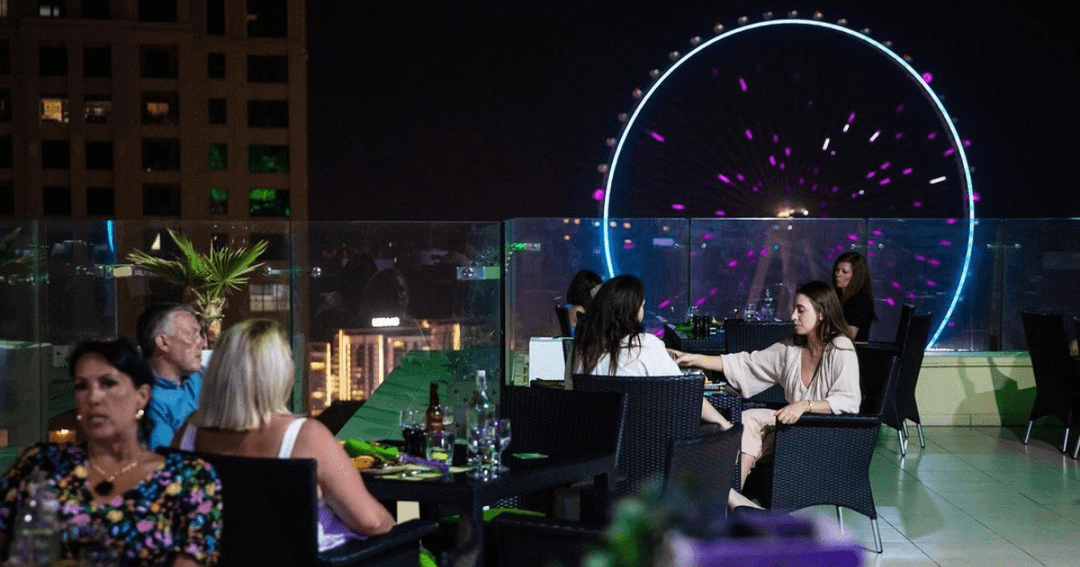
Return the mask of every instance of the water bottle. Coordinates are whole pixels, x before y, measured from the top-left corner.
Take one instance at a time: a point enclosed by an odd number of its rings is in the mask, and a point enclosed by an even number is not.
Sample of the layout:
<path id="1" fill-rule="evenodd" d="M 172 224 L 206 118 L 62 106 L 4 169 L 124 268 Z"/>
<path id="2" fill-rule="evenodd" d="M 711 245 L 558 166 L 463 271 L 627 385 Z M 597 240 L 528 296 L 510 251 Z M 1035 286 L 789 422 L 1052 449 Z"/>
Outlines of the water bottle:
<path id="1" fill-rule="evenodd" d="M 483 434 L 495 418 L 495 405 L 491 401 L 487 391 L 488 385 L 485 370 L 477 370 L 476 375 L 475 391 L 466 404 L 466 418 L 465 422 L 467 445 L 467 455 L 468 465 L 474 467 L 479 466 L 482 452 L 478 446 L 484 438 Z M 480 430 L 475 434 L 473 433 L 476 428 Z"/>
<path id="2" fill-rule="evenodd" d="M 55 491 L 48 483 L 44 471 L 36 470 L 28 484 L 28 498 L 20 507 L 8 564 L 12 566 L 29 567 L 44 567 L 59 559 L 61 527 L 59 519 L 60 502 Z"/>

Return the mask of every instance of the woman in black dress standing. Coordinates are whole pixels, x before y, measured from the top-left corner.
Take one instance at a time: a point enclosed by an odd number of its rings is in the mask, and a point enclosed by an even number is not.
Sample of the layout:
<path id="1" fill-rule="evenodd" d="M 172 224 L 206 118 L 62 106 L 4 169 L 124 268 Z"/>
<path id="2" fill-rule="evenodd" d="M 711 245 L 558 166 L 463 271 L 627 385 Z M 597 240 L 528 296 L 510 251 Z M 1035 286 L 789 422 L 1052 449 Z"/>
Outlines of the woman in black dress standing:
<path id="1" fill-rule="evenodd" d="M 870 328 L 876 318 L 867 261 L 863 255 L 853 251 L 841 254 L 835 260 L 833 270 L 833 283 L 841 303 L 845 319 L 851 330 L 851 335 L 856 342 L 864 342 L 869 340 Z"/>

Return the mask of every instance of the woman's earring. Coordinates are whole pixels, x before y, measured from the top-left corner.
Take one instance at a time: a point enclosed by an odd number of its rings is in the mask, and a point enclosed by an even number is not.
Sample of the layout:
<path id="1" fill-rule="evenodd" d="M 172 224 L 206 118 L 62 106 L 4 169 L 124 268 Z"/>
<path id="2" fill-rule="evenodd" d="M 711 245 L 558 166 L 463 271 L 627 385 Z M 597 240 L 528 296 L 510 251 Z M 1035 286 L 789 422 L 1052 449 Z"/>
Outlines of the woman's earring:
<path id="1" fill-rule="evenodd" d="M 83 415 L 81 414 L 76 414 L 75 417 L 76 421 L 82 421 L 83 419 Z"/>
<path id="2" fill-rule="evenodd" d="M 140 408 L 136 413 L 136 419 L 138 420 L 142 419 L 145 414 L 144 410 Z"/>

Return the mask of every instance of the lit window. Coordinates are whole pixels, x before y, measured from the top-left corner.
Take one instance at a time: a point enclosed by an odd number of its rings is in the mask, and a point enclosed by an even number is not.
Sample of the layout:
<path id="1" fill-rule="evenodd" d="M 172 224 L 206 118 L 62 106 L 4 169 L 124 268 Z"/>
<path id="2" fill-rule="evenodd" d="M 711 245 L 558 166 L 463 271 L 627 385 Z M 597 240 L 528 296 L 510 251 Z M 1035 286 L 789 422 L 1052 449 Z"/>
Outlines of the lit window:
<path id="1" fill-rule="evenodd" d="M 64 0 L 41 0 L 38 5 L 39 9 L 39 16 L 44 17 L 60 18 L 64 16 Z M 4 2 L 4 11 L 6 16 L 6 6 L 7 2 Z"/>
<path id="2" fill-rule="evenodd" d="M 249 199 L 249 215 L 253 217 L 262 217 L 266 216 L 275 217 L 289 217 L 291 213 L 289 202 L 289 191 L 285 190 L 266 188 L 256 188 L 250 190 L 248 195 Z"/>
<path id="3" fill-rule="evenodd" d="M 147 112 L 150 116 L 157 117 L 163 117 L 168 116 L 170 105 L 166 102 L 147 102 Z"/>
<path id="4" fill-rule="evenodd" d="M 85 103 L 85 120 L 87 123 L 102 124 L 109 123 L 111 118 L 111 100 L 92 100 L 88 97 Z"/>
<path id="5" fill-rule="evenodd" d="M 289 300 L 288 285 L 279 283 L 273 283 L 269 284 L 250 284 L 250 312 L 268 312 L 287 311 L 289 308 Z"/>
<path id="6" fill-rule="evenodd" d="M 227 214 L 228 210 L 228 192 L 226 188 L 217 186 L 212 186 L 210 189 L 210 214 Z"/>
<path id="7" fill-rule="evenodd" d="M 68 98 L 41 97 L 41 121 L 47 121 L 65 123 L 69 123 L 68 108 Z"/>

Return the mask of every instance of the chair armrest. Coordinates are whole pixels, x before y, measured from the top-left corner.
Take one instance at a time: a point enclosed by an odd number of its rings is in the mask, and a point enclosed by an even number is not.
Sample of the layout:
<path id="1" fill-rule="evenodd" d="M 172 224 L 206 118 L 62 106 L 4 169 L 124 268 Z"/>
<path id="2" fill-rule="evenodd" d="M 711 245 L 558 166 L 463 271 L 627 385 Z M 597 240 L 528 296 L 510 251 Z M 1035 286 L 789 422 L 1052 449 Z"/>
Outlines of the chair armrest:
<path id="1" fill-rule="evenodd" d="M 604 529 L 602 525 L 548 517 L 529 516 L 514 514 L 503 514 L 492 520 L 490 526 L 495 532 L 512 531 L 533 534 L 542 533 L 587 539 L 599 537 Z"/>
<path id="2" fill-rule="evenodd" d="M 796 423 L 792 424 L 777 424 L 778 430 L 796 427 L 835 427 L 868 428 L 877 427 L 881 421 L 880 416 L 863 414 L 837 414 L 833 415 L 825 414 L 811 414 L 807 413 L 802 415 Z"/>
<path id="3" fill-rule="evenodd" d="M 319 554 L 320 564 L 328 565 L 343 564 L 350 564 L 359 560 L 377 555 L 400 546 L 415 546 L 418 554 L 420 537 L 435 532 L 438 528 L 438 524 L 435 520 L 415 519 L 397 525 L 390 531 L 382 535 L 369 537 L 362 540 L 354 540 Z"/>

